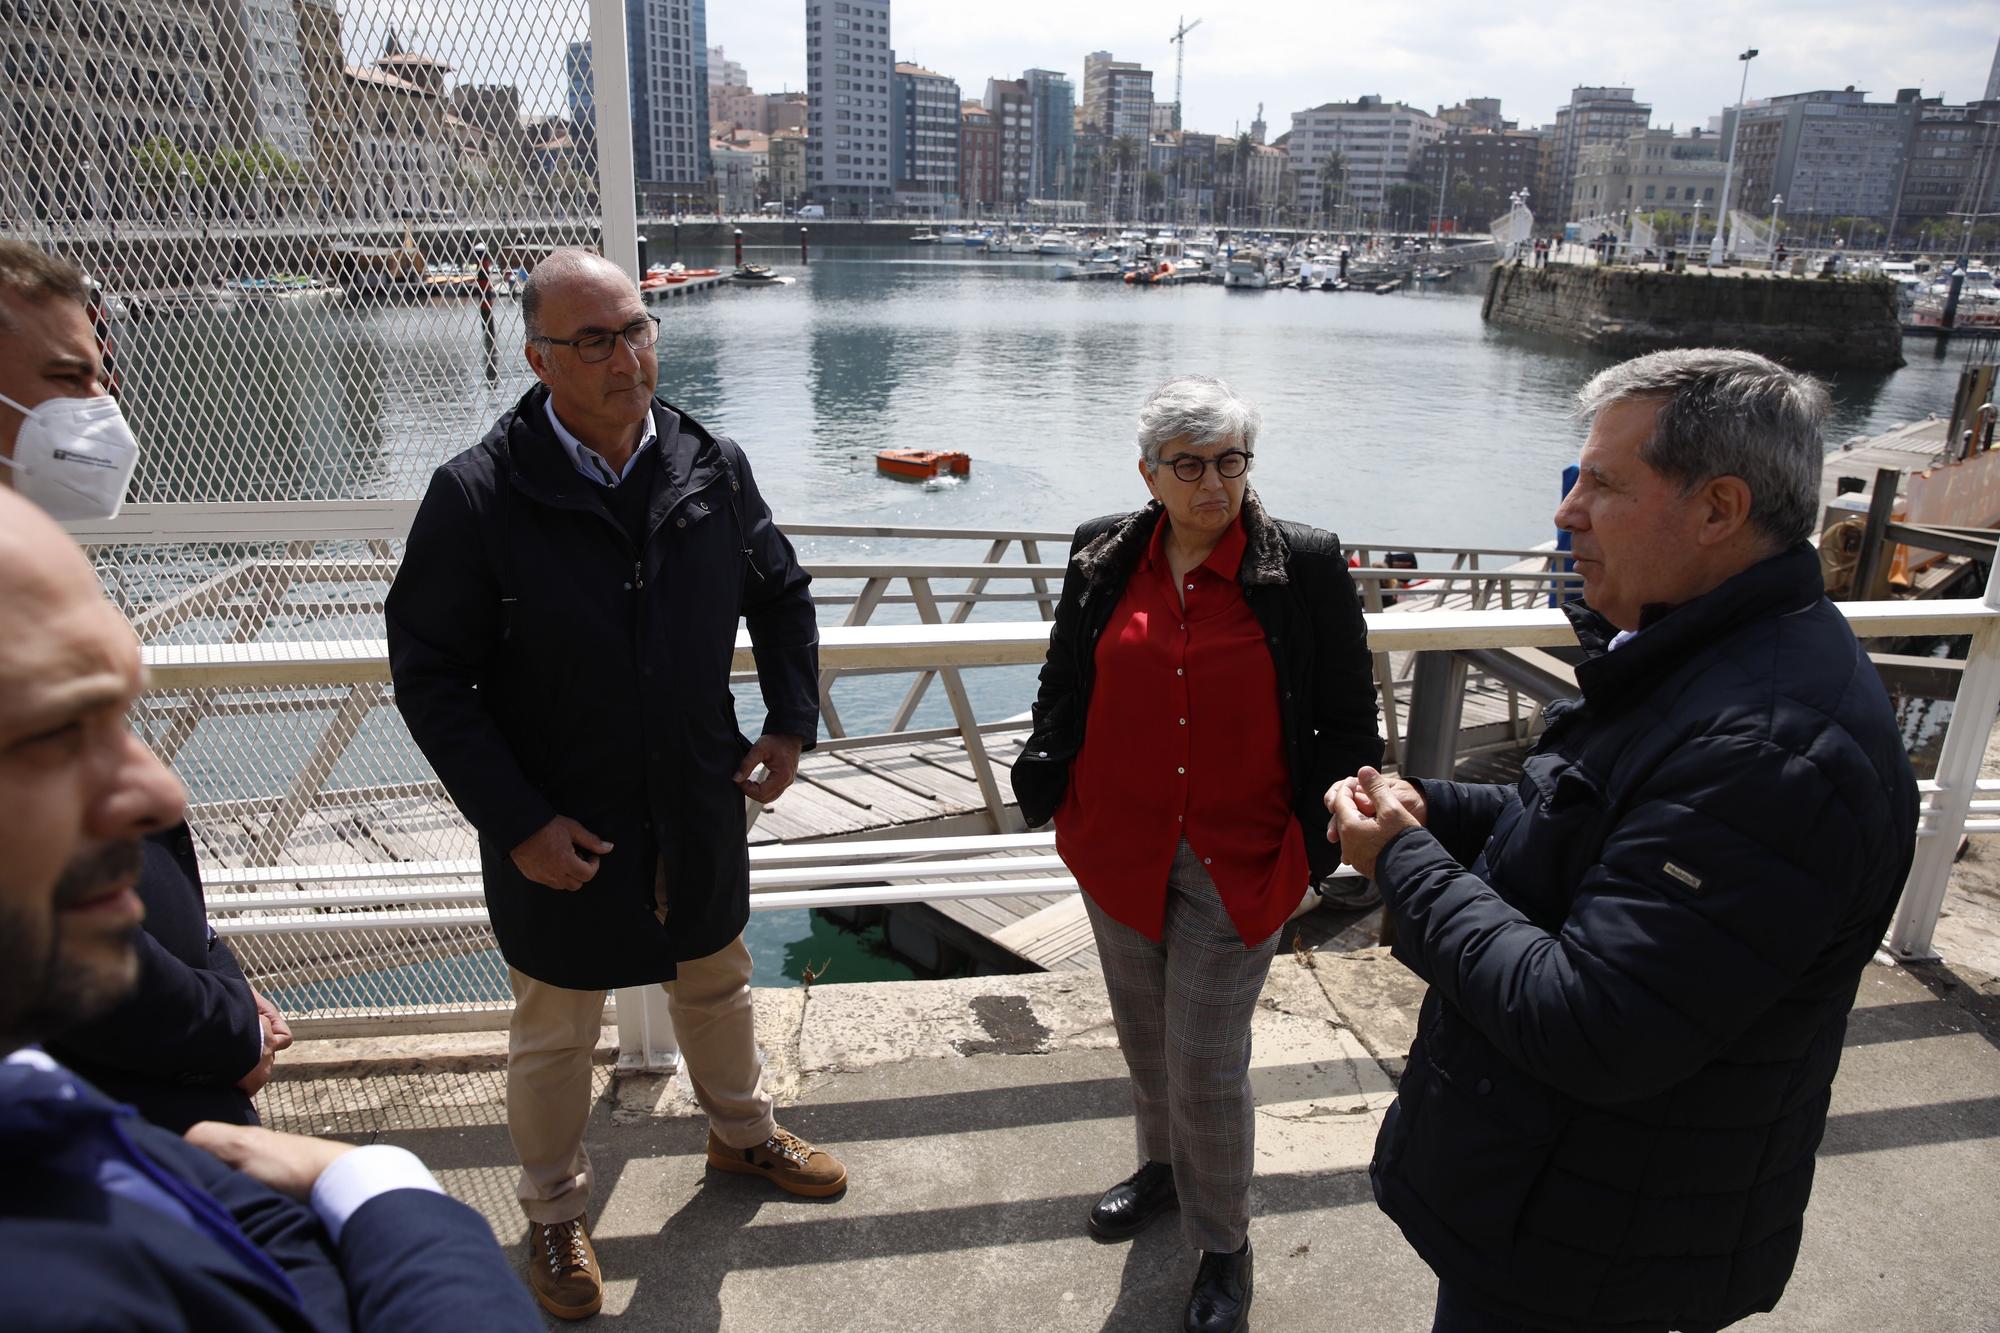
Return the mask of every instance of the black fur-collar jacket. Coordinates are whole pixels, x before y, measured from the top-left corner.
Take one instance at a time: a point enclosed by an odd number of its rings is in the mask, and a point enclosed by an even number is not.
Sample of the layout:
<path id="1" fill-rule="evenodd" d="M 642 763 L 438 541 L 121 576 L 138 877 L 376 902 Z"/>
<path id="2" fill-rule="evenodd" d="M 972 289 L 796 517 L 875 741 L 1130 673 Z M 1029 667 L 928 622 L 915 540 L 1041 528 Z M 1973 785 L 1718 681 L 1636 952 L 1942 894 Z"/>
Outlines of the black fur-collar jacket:
<path id="1" fill-rule="evenodd" d="M 1322 796 L 1329 784 L 1382 758 L 1373 673 L 1361 603 L 1336 536 L 1318 528 L 1270 519 L 1254 491 L 1246 490 L 1241 514 L 1247 542 L 1237 579 L 1265 634 L 1276 670 L 1282 731 L 1297 813 L 1315 879 L 1328 874 L 1340 864 L 1338 848 L 1326 841 Z M 1077 528 L 1033 713 L 1034 729 L 1013 770 L 1013 784 L 1024 818 L 1032 828 L 1051 820 L 1067 789 L 1070 766 L 1082 746 L 1095 673 L 1095 644 L 1165 512 L 1156 501 L 1136 512 L 1093 519 Z"/>

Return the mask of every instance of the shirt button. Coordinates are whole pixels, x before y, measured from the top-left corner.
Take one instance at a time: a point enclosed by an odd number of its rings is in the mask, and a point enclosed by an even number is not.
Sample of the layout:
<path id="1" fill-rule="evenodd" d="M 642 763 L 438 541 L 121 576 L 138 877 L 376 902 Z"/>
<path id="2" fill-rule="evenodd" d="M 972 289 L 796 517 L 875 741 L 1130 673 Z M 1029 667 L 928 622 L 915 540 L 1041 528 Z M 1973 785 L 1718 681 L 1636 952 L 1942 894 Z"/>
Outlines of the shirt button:
<path id="1" fill-rule="evenodd" d="M 1184 676 L 1184 669 L 1180 668 L 1176 668 L 1176 676 Z"/>
<path id="2" fill-rule="evenodd" d="M 1184 775 L 1186 771 L 1184 767 L 1177 767 L 1177 774 Z"/>
<path id="3" fill-rule="evenodd" d="M 1187 721 L 1185 717 L 1179 718 L 1179 725 L 1183 726 L 1187 726 Z"/>
<path id="4" fill-rule="evenodd" d="M 632 584 L 628 581 L 623 584 L 624 590 L 632 590 Z"/>
<path id="5" fill-rule="evenodd" d="M 676 526 L 679 528 L 685 528 L 686 524 L 686 520 L 684 517 L 677 519 Z"/>
<path id="6" fill-rule="evenodd" d="M 1195 586 L 1191 583 L 1186 585 L 1186 591 L 1193 591 Z"/>
<path id="7" fill-rule="evenodd" d="M 1203 864 L 1208 865 L 1212 864 L 1212 858 L 1203 857 Z"/>

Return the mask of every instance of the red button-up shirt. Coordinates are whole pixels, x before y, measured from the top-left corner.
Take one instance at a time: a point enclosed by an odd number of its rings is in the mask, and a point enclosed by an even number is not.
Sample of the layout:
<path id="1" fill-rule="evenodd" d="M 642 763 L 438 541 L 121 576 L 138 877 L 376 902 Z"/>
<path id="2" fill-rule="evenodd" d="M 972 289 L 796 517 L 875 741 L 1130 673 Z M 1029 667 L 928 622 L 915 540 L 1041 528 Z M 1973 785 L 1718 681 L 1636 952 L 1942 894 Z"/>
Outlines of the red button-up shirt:
<path id="1" fill-rule="evenodd" d="M 1246 541 L 1239 516 L 1203 564 L 1186 573 L 1178 598 L 1164 544 L 1168 523 L 1164 516 L 1094 647 L 1096 671 L 1081 750 L 1072 765 L 1066 796 L 1055 817 L 1058 851 L 1084 891 L 1111 917 L 1156 940 L 1162 937 L 1168 873 L 1182 836 L 1201 858 L 1242 941 L 1258 944 L 1283 924 L 1304 894 L 1310 873 L 1302 832 L 1290 807 L 1292 792 L 1282 735 L 1276 671 L 1262 628 L 1236 580 Z"/>

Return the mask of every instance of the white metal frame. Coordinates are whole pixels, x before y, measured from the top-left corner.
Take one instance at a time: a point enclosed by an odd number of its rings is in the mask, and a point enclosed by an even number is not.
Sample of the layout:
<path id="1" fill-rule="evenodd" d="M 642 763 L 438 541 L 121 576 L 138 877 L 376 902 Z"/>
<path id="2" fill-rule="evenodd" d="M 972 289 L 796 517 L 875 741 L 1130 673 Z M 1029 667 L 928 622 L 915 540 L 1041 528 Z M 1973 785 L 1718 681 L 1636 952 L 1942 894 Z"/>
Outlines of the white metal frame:
<path id="1" fill-rule="evenodd" d="M 1925 801 L 1917 854 L 1889 942 L 1893 953 L 1908 959 L 1932 957 L 1931 941 L 1958 840 L 1964 831 L 2000 831 L 1999 811 L 2000 782 L 1980 781 L 1979 766 L 2000 700 L 2000 570 L 1980 599 L 1843 604 L 1850 626 L 1863 638 L 1914 635 L 1972 635 L 1972 646 L 1935 781 L 1923 784 Z M 1065 879 L 947 880 L 949 876 L 981 873 L 967 859 L 943 860 L 921 870 L 881 864 L 867 873 L 873 886 L 856 886 L 852 865 L 884 853 L 852 844 L 843 852 L 817 847 L 760 853 L 752 904 L 760 910 L 1055 892 L 1074 885 Z M 389 680 L 385 641 L 373 639 L 318 643 L 148 645 L 143 652 L 157 687 L 173 689 L 379 684 Z M 1045 654 L 1050 625 L 1040 622 L 838 626 L 822 629 L 822 664 L 837 668 L 913 670 L 1037 663 Z M 1558 646 L 1575 642 L 1568 621 L 1558 610 L 1441 611 L 1417 615 L 1368 614 L 1370 648 L 1376 652 Z M 475 890 L 397 890 L 387 885 L 412 878 L 463 878 L 473 867 L 455 862 L 419 862 L 397 867 L 283 867 L 217 872 L 216 883 L 344 883 L 384 886 L 351 894 L 434 904 L 468 902 Z M 437 907 L 369 914 L 370 926 L 461 924 L 470 919 L 467 908 Z M 300 928 L 253 917 L 216 922 L 223 933 Z M 899 859 L 973 848 L 936 846 L 920 848 L 906 842 L 894 850 Z M 751 667 L 746 634 L 738 638 L 736 666 Z M 1039 859 L 1025 864 L 1003 864 L 1006 872 L 1052 869 Z M 815 863 L 823 868 L 795 875 L 780 868 Z M 322 894 L 292 900 L 292 906 L 320 905 Z"/>

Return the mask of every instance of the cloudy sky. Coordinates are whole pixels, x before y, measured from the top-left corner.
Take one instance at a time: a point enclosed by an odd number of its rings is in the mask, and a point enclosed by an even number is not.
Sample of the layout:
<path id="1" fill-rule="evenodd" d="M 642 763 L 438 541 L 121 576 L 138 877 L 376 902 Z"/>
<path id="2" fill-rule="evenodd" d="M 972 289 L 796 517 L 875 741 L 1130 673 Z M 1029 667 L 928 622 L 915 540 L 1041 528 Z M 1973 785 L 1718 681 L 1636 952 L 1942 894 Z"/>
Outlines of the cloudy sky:
<path id="1" fill-rule="evenodd" d="M 1334 6 L 1278 0 L 1244 8 L 1187 0 L 1186 17 L 1203 19 L 1186 41 L 1186 124 L 1215 133 L 1248 126 L 1262 100 L 1273 136 L 1289 127 L 1290 111 L 1371 92 L 1431 110 L 1470 96 L 1500 96 L 1505 114 L 1527 126 L 1548 122 L 1575 84 L 1629 85 L 1654 106 L 1654 124 L 1700 125 L 1736 99 L 1741 49 L 1760 48 L 1750 74 L 1750 97 L 1853 84 L 1886 100 L 1900 87 L 1917 86 L 1957 102 L 1982 95 L 2000 34 L 2000 6 L 1989 0 L 1922 0 L 1914 5 L 1865 0 L 1679 0 L 1673 5 L 1624 5 L 1597 0 L 1497 5 L 1484 0 Z M 1176 11 L 1144 0 L 1008 0 L 1003 5 L 946 0 L 893 0 L 893 39 L 897 54 L 958 79 L 964 97 L 980 97 L 988 76 L 1012 77 L 1033 66 L 1065 71 L 1080 85 L 1084 53 L 1104 49 L 1154 69 L 1156 99 L 1172 98 Z M 708 39 L 744 65 L 758 91 L 804 88 L 804 0 L 707 0 Z"/>

